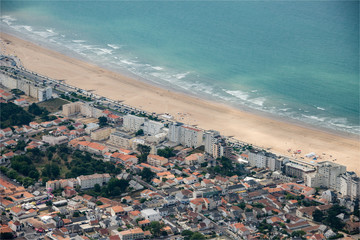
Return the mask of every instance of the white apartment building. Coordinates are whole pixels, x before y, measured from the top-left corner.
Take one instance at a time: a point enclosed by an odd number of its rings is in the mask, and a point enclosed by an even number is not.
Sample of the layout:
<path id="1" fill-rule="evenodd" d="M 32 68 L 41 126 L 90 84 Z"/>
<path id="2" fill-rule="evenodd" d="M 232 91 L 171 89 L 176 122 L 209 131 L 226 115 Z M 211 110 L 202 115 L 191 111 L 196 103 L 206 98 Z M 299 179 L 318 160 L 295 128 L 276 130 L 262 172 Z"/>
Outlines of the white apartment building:
<path id="1" fill-rule="evenodd" d="M 145 135 L 149 135 L 153 136 L 160 133 L 164 125 L 163 123 L 150 120 L 146 120 L 148 121 L 145 121 L 142 129 L 143 129 Z"/>
<path id="2" fill-rule="evenodd" d="M 218 131 L 210 130 L 211 131 L 206 131 L 204 135 L 205 135 L 204 144 L 206 154 L 207 153 L 211 155 L 213 155 L 213 146 L 217 141 L 220 134 Z"/>
<path id="3" fill-rule="evenodd" d="M 77 179 L 82 190 L 83 189 L 87 189 L 92 188 L 96 185 L 94 184 L 98 184 L 101 186 L 109 182 L 110 178 L 111 178 L 109 174 L 105 173 L 107 174 L 96 174 L 88 175 L 84 176 L 84 175 L 77 177 Z"/>
<path id="4" fill-rule="evenodd" d="M 249 162 L 250 166 L 260 168 L 266 168 L 267 166 L 267 158 L 266 154 L 262 151 L 250 151 L 248 155 L 249 155 Z"/>
<path id="5" fill-rule="evenodd" d="M 45 88 L 39 88 L 38 93 L 38 98 L 40 102 L 48 100 L 52 98 L 52 89 L 51 87 L 47 87 Z"/>
<path id="6" fill-rule="evenodd" d="M 131 132 L 135 132 L 141 129 L 141 127 L 144 123 L 145 122 L 145 118 L 141 117 L 138 117 L 134 115 L 129 114 L 123 117 L 123 126 L 124 130 Z"/>
<path id="7" fill-rule="evenodd" d="M 93 106 L 86 103 L 80 102 L 74 102 L 72 103 L 66 104 L 62 106 L 62 114 L 67 117 L 74 115 L 80 114 L 87 117 L 91 117 L 96 118 L 100 117 L 104 115 L 101 110 L 94 107 Z"/>
<path id="8" fill-rule="evenodd" d="M 203 145 L 203 132 L 202 130 L 187 126 L 182 126 L 180 131 L 180 143 L 184 146 L 189 147 L 196 148 L 202 145 Z"/>
<path id="9" fill-rule="evenodd" d="M 181 123 L 173 123 L 169 125 L 169 129 L 168 138 L 170 141 L 175 143 L 180 144 L 181 134 L 181 126 L 183 126 L 183 124 Z"/>
<path id="10" fill-rule="evenodd" d="M 352 199 L 355 199 L 359 197 L 360 195 L 360 178 L 353 172 L 347 172 L 339 176 L 338 177 L 338 185 L 336 190 L 342 195 L 342 197 L 348 196 Z"/>
<path id="11" fill-rule="evenodd" d="M 110 139 L 108 142 L 109 144 L 122 148 L 126 149 L 130 149 L 131 147 L 131 141 L 132 137 L 122 132 L 118 131 L 117 131 L 110 134 Z"/>
<path id="12" fill-rule="evenodd" d="M 337 189 L 338 183 L 338 176 L 346 172 L 346 166 L 345 166 L 335 163 L 327 161 L 323 161 L 325 162 L 320 162 L 315 165 L 316 169 L 317 170 L 313 173 L 309 174 L 306 175 L 306 182 L 307 186 L 314 187 L 319 187 L 321 186 L 332 189 Z"/>

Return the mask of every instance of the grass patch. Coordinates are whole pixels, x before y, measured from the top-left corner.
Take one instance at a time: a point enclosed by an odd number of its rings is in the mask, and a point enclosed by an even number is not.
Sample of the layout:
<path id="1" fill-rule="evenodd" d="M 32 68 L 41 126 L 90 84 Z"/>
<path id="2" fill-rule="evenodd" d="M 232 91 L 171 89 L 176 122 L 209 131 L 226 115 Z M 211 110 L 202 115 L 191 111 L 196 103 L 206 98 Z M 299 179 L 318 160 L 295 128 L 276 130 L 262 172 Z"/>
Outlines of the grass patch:
<path id="1" fill-rule="evenodd" d="M 54 98 L 43 102 L 38 103 L 39 108 L 40 107 L 44 107 L 45 108 L 51 113 L 57 112 L 62 110 L 62 106 L 65 104 L 69 103 L 70 102 L 63 99 L 58 98 Z"/>

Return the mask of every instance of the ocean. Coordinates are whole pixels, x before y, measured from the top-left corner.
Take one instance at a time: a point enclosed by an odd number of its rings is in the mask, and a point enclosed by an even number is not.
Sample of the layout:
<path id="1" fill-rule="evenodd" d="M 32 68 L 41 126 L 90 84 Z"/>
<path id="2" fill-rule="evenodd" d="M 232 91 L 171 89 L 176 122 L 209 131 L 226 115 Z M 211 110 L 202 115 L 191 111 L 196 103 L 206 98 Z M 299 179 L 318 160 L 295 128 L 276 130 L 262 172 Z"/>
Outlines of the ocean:
<path id="1" fill-rule="evenodd" d="M 359 93 L 359 1 L 83 1 L 11 1 L 3 0 L 1 4 L 1 15 L 0 24 L 2 31 L 9 32 L 31 41 L 57 50 L 67 55 L 83 59 L 124 74 L 129 74 L 154 84 L 207 99 L 231 105 L 246 110 L 254 109 L 284 119 L 299 121 L 317 127 L 336 130 L 346 133 L 360 134 Z"/>

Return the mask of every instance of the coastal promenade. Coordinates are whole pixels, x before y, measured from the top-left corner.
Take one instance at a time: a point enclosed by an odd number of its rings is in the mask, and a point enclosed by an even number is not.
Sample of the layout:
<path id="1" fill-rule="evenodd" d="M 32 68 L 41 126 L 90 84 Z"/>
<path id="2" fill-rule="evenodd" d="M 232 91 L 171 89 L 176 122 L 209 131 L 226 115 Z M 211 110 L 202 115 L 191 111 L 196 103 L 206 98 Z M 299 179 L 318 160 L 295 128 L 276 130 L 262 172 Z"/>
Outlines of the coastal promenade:
<path id="1" fill-rule="evenodd" d="M 302 154 L 296 155 L 299 160 L 307 153 L 314 152 L 323 158 L 320 160 L 332 161 L 345 165 L 350 169 L 360 174 L 360 167 L 358 161 L 360 159 L 359 136 L 345 136 L 345 134 L 336 134 L 285 122 L 255 114 L 238 110 L 222 104 L 207 101 L 194 97 L 155 87 L 148 84 L 101 68 L 35 45 L 6 34 L 2 34 L 2 39 L 8 42 L 6 54 L 16 54 L 25 68 L 52 79 L 62 88 L 92 96 L 100 103 L 106 107 L 125 109 L 129 111 L 145 112 L 149 114 L 156 113 L 160 116 L 167 113 L 173 116 L 173 121 L 179 121 L 205 129 L 216 129 L 226 136 L 232 136 L 231 141 L 239 141 L 263 148 L 280 155 L 291 156 L 287 149 L 302 150 Z"/>

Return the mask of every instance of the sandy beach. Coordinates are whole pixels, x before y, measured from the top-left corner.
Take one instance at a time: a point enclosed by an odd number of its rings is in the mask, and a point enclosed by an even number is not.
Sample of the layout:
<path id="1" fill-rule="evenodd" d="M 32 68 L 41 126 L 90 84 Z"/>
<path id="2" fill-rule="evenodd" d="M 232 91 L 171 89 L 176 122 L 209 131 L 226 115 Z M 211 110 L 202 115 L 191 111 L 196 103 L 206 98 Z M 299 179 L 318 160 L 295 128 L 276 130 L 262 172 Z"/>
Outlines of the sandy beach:
<path id="1" fill-rule="evenodd" d="M 7 42 L 5 52 L 9 54 L 14 54 L 20 58 L 24 66 L 28 69 L 58 80 L 64 80 L 69 84 L 88 90 L 92 90 L 96 93 L 124 103 L 147 111 L 159 113 L 168 113 L 184 123 L 197 126 L 204 129 L 214 129 L 220 131 L 222 135 L 231 136 L 242 141 L 266 148 L 270 148 L 275 153 L 290 156 L 288 149 L 296 150 L 301 149 L 302 153 L 297 158 L 304 157 L 306 153 L 314 152 L 323 158 L 317 161 L 327 160 L 346 165 L 350 171 L 354 171 L 360 174 L 360 148 L 359 139 L 352 136 L 348 137 L 292 124 L 246 112 L 221 104 L 162 89 L 79 60 L 71 58 L 56 52 L 17 38 L 7 34 L 1 33 L 1 40 Z"/>

